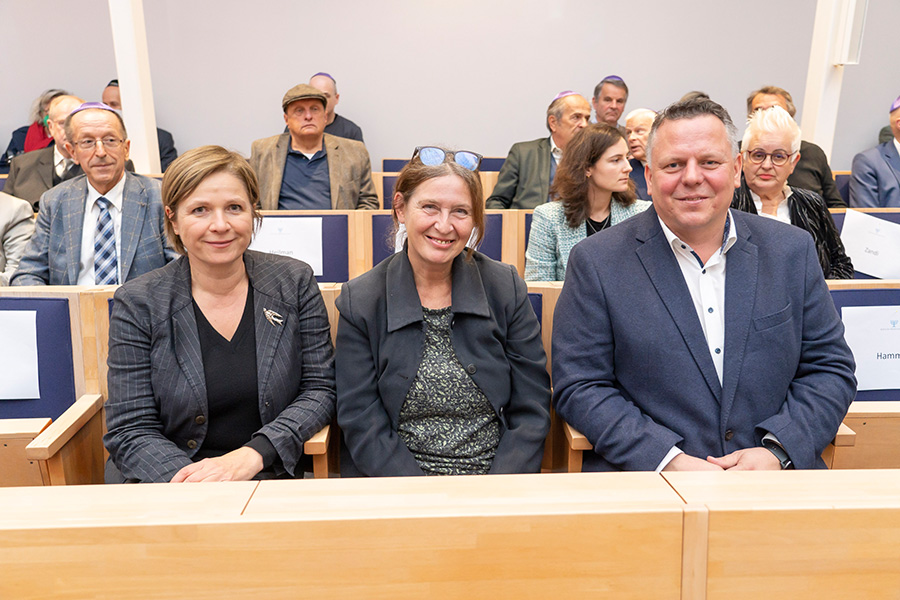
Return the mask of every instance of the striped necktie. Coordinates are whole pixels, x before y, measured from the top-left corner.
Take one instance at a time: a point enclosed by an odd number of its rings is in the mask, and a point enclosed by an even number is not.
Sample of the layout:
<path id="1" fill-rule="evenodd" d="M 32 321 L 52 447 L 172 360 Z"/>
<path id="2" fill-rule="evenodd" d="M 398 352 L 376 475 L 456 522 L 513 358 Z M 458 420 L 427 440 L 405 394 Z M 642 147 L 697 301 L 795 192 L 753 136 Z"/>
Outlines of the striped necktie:
<path id="1" fill-rule="evenodd" d="M 112 285 L 118 283 L 117 268 L 117 254 L 115 240 L 115 228 L 109 209 L 111 202 L 103 196 L 95 200 L 100 210 L 94 238 L 94 262 L 95 284 L 100 285 Z"/>

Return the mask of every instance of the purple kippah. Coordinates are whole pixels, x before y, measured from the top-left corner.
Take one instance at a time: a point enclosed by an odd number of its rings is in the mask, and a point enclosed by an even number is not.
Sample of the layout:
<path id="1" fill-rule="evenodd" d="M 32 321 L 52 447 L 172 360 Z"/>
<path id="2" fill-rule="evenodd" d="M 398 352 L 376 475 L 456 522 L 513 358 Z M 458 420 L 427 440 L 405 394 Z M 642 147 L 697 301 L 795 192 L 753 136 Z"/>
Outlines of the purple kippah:
<path id="1" fill-rule="evenodd" d="M 560 91 L 554 98 L 553 101 L 572 95 L 576 95 L 576 92 L 575 92 L 571 90 Z"/>
<path id="2" fill-rule="evenodd" d="M 324 72 L 319 72 L 315 74 L 309 79 L 311 79 L 317 76 L 324 76 L 330 79 L 334 82 L 336 83 L 336 81 L 333 76 L 328 73 Z"/>
<path id="3" fill-rule="evenodd" d="M 84 110 L 93 109 L 97 109 L 104 110 L 112 112 L 117 113 L 117 111 L 111 107 L 104 103 L 100 102 L 87 102 L 82 104 L 71 112 L 70 115 L 73 115 Z"/>
<path id="4" fill-rule="evenodd" d="M 602 81 L 623 81 L 623 80 L 620 76 L 614 75 L 609 75 L 605 77 L 604 77 Z"/>
<path id="5" fill-rule="evenodd" d="M 900 109 L 900 96 L 898 96 L 891 106 L 891 107 L 889 111 L 891 113 L 898 109 Z"/>

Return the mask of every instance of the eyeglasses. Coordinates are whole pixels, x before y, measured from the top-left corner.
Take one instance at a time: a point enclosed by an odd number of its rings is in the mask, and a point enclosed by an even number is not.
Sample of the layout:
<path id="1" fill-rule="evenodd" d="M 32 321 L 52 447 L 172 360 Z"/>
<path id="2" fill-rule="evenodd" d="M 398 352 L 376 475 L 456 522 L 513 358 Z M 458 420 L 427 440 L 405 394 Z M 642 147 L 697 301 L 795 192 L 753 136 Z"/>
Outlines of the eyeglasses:
<path id="1" fill-rule="evenodd" d="M 779 150 L 769 153 L 756 149 L 758 150 L 745 151 L 745 154 L 752 163 L 757 164 L 762 164 L 767 157 L 771 157 L 771 161 L 774 166 L 782 166 L 786 164 L 795 153 L 789 153 L 783 150 Z"/>
<path id="2" fill-rule="evenodd" d="M 103 147 L 108 150 L 115 150 L 122 144 L 124 140 L 111 137 L 105 137 L 101 139 L 84 139 L 75 143 L 81 150 L 88 151 L 94 150 L 98 143 L 102 143 Z"/>
<path id="3" fill-rule="evenodd" d="M 469 151 L 452 151 L 432 146 L 419 146 L 415 148 L 411 161 L 417 158 L 426 166 L 436 166 L 451 160 L 466 169 L 472 171 L 477 171 L 483 158 L 482 155 Z"/>

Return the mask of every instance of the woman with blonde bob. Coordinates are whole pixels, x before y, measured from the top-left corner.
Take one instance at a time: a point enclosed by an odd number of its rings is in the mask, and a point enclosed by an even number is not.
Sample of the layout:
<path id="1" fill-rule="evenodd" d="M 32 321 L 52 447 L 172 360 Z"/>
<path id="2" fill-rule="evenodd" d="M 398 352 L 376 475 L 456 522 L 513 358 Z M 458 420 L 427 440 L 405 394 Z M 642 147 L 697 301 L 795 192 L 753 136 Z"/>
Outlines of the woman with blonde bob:
<path id="1" fill-rule="evenodd" d="M 549 428 L 549 381 L 538 321 L 528 299 L 526 286 L 512 266 L 499 263 L 466 246 L 469 239 L 476 245 L 484 231 L 484 205 L 478 169 L 481 157 L 471 152 L 455 152 L 436 147 L 418 147 L 398 178 L 392 204 L 395 226 L 406 225 L 407 239 L 403 250 L 386 259 L 370 271 L 344 285 L 336 304 L 340 312 L 336 356 L 338 400 L 337 413 L 344 440 L 341 475 L 385 476 L 537 472 L 540 468 L 544 439 Z"/>
<path id="2" fill-rule="evenodd" d="M 647 209 L 652 203 L 636 199 L 635 187 L 629 176 L 632 169 L 628 159 L 628 144 L 619 130 L 606 124 L 592 124 L 579 131 L 567 145 L 551 187 L 551 197 L 555 200 L 535 208 L 526 251 L 525 279 L 529 281 L 560 281 L 564 279 L 569 253 L 576 243 Z"/>
<path id="3" fill-rule="evenodd" d="M 166 171 L 162 186 L 167 236 L 181 257 L 170 264 L 126 283 L 116 291 L 110 325 L 109 398 L 106 408 L 108 433 L 103 440 L 109 452 L 106 482 L 166 482 L 209 481 L 302 476 L 301 456 L 304 442 L 333 418 L 335 397 L 332 347 L 326 310 L 311 268 L 299 260 L 247 250 L 261 217 L 257 209 L 259 190 L 256 175 L 242 156 L 217 146 L 204 146 L 183 154 Z"/>
<path id="4" fill-rule="evenodd" d="M 787 181 L 799 161 L 801 136 L 800 128 L 788 112 L 778 105 L 751 113 L 742 142 L 743 170 L 740 187 L 735 190 L 732 208 L 782 221 L 804 229 L 811 234 L 816 246 L 818 257 L 826 279 L 848 279 L 853 277 L 854 271 L 851 261 L 846 253 L 824 199 L 816 192 L 788 185 Z"/>

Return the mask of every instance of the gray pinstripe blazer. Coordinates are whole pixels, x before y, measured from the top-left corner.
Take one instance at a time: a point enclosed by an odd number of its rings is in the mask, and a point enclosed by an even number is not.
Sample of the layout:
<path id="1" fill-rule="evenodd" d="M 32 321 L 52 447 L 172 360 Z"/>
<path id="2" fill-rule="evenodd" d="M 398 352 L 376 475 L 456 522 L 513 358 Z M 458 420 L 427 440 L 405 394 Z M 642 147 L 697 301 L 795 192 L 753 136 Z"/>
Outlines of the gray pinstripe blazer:
<path id="1" fill-rule="evenodd" d="M 42 195 L 34 233 L 11 280 L 11 285 L 73 285 L 77 283 L 80 265 L 81 245 L 87 184 L 86 176 L 79 176 L 52 188 Z M 164 230 L 164 213 L 160 197 L 160 184 L 156 180 L 126 172 L 123 202 L 121 242 L 122 248 L 118 248 L 123 282 L 165 265 L 177 255 L 168 247 Z"/>
<path id="2" fill-rule="evenodd" d="M 124 479 L 165 483 L 190 461 L 204 440 L 209 419 L 205 375 L 192 300 L 189 260 L 186 256 L 168 265 L 124 285 L 117 290 L 110 324 L 109 371 L 109 397 L 106 406 L 108 432 L 103 441 L 110 454 L 107 483 Z M 310 266 L 297 260 L 248 250 L 243 257 L 254 295 L 254 306 L 260 415 L 263 425 L 260 431 L 273 444 L 288 474 L 303 475 L 296 471 L 305 441 L 333 418 L 335 403 L 334 360 L 326 309 Z M 262 310 L 273 310 L 284 318 L 281 325 L 269 323 Z"/>

